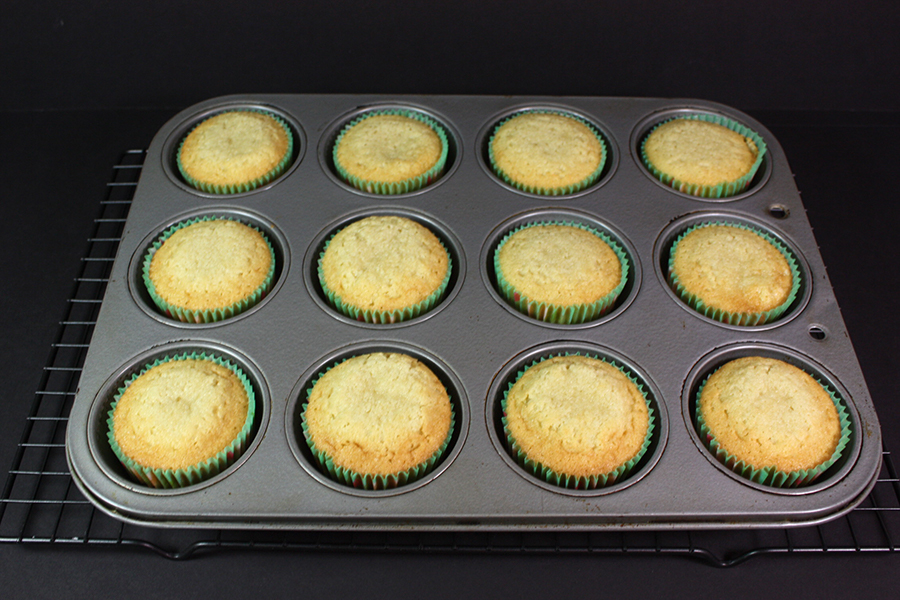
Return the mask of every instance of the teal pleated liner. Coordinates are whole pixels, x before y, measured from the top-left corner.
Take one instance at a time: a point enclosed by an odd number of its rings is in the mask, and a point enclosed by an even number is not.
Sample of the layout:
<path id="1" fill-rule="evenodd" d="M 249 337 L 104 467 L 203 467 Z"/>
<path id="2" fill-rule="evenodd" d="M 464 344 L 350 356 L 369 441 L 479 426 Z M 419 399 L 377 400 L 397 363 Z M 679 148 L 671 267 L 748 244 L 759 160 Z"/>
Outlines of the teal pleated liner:
<path id="1" fill-rule="evenodd" d="M 488 145 L 488 155 L 491 168 L 496 175 L 508 185 L 527 193 L 550 196 L 560 196 L 574 194 L 594 184 L 599 178 L 602 173 L 607 161 L 609 151 L 604 138 L 592 124 L 584 119 L 573 114 L 563 111 L 544 109 L 535 109 L 518 112 L 504 119 L 494 127 Z M 599 142 L 601 147 L 601 157 L 599 165 L 589 176 L 577 183 L 555 188 L 544 188 L 518 182 L 512 178 L 498 167 L 495 161 L 493 149 L 493 141 L 498 129 L 513 118 L 526 114 L 554 114 L 570 118 L 584 125 L 592 132 Z"/>
<path id="2" fill-rule="evenodd" d="M 308 402 L 302 403 L 301 428 L 305 440 L 318 466 L 333 480 L 344 485 L 358 489 L 373 490 L 391 489 L 415 482 L 430 473 L 438 463 L 450 444 L 456 425 L 456 417 L 451 397 L 451 421 L 447 435 L 441 446 L 424 462 L 410 469 L 388 474 L 361 473 L 344 467 L 335 463 L 331 457 L 317 448 L 311 438 L 306 417 Z M 307 400 L 317 382 L 326 373 L 352 356 L 331 365 L 324 371 L 318 374 L 306 390 Z"/>
<path id="3" fill-rule="evenodd" d="M 335 141 L 332 152 L 332 161 L 341 179 L 355 188 L 370 193 L 382 195 L 393 195 L 409 193 L 430 185 L 442 176 L 449 156 L 449 144 L 447 134 L 443 127 L 435 120 L 416 111 L 400 109 L 383 109 L 370 111 L 354 119 L 342 128 Z M 349 173 L 343 165 L 338 160 L 337 151 L 343 137 L 350 129 L 362 121 L 375 115 L 398 115 L 414 119 L 428 125 L 438 136 L 441 142 L 442 150 L 437 162 L 424 173 L 416 177 L 396 182 L 384 182 L 364 179 Z"/>
<path id="4" fill-rule="evenodd" d="M 177 167 L 185 182 L 196 189 L 212 194 L 227 195 L 248 192 L 265 185 L 281 176 L 293 160 L 294 148 L 294 137 L 290 126 L 279 116 L 271 112 L 257 109 L 238 109 L 231 111 L 225 111 L 209 117 L 192 128 L 180 143 L 176 157 Z M 226 112 L 255 112 L 271 117 L 283 128 L 287 136 L 288 144 L 285 154 L 281 161 L 267 173 L 255 179 L 245 182 L 224 185 L 207 183 L 196 179 L 186 172 L 181 161 L 182 148 L 187 137 L 194 129 L 205 121 L 225 113 Z"/>
<path id="5" fill-rule="evenodd" d="M 665 120 L 657 124 L 646 134 L 641 142 L 640 150 L 642 162 L 656 179 L 678 191 L 703 198 L 723 198 L 733 196 L 742 192 L 748 187 L 761 165 L 767 150 L 765 142 L 759 134 L 736 121 L 717 115 L 698 113 Z M 756 159 L 747 174 L 737 180 L 713 185 L 689 184 L 659 170 L 646 158 L 645 145 L 650 134 L 658 127 L 665 123 L 676 119 L 697 120 L 705 121 L 721 125 L 753 141 L 757 149 Z"/>
<path id="6" fill-rule="evenodd" d="M 630 262 L 624 249 L 610 236 L 596 229 L 580 223 L 564 221 L 542 221 L 527 224 L 517 227 L 504 236 L 494 252 L 494 269 L 499 292 L 507 301 L 521 313 L 541 321 L 559 324 L 579 324 L 599 318 L 611 310 L 624 289 L 630 273 Z M 516 289 L 505 277 L 500 266 L 499 252 L 512 235 L 528 227 L 557 225 L 578 227 L 599 237 L 614 251 L 619 260 L 621 268 L 621 278 L 619 284 L 605 296 L 590 304 L 564 305 L 535 301 Z"/>
<path id="7" fill-rule="evenodd" d="M 732 325 L 745 326 L 754 326 L 766 324 L 777 319 L 788 309 L 797 297 L 802 282 L 800 269 L 797 260 L 791 251 L 773 236 L 762 230 L 739 223 L 723 221 L 711 221 L 698 224 L 689 228 L 676 239 L 670 250 L 668 264 L 668 274 L 667 278 L 671 288 L 686 304 L 699 313 L 709 318 Z M 674 274 L 674 258 L 677 245 L 686 236 L 694 230 L 708 226 L 728 226 L 746 230 L 761 236 L 770 243 L 785 257 L 791 271 L 792 281 L 792 286 L 787 298 L 782 304 L 768 311 L 755 313 L 730 312 L 707 304 L 698 296 L 687 291 Z"/>
<path id="8" fill-rule="evenodd" d="M 164 356 L 143 367 L 140 372 L 130 377 L 118 390 L 107 414 L 108 440 L 115 455 L 137 482 L 156 488 L 180 488 L 199 483 L 218 474 L 234 463 L 245 452 L 255 421 L 255 392 L 250 381 L 240 368 L 227 360 L 211 354 L 192 352 L 171 356 Z M 248 398 L 248 412 L 243 426 L 235 439 L 220 452 L 206 460 L 186 468 L 174 469 L 166 469 L 145 467 L 125 455 L 115 439 L 113 415 L 119 400 L 129 385 L 141 375 L 162 363 L 178 360 L 207 360 L 224 367 L 235 373 L 242 382 Z"/>
<path id="9" fill-rule="evenodd" d="M 838 396 L 836 392 L 813 376 L 829 395 L 834 403 L 840 420 L 841 436 L 832 456 L 827 460 L 814 468 L 789 472 L 781 471 L 772 466 L 757 468 L 725 450 L 711 433 L 700 412 L 700 396 L 711 374 L 700 385 L 697 393 L 694 413 L 695 421 L 701 440 L 717 460 L 732 471 L 744 478 L 756 483 L 777 488 L 796 488 L 811 484 L 838 460 L 849 443 L 851 434 L 850 416 L 843 402 Z"/>
<path id="10" fill-rule="evenodd" d="M 389 310 L 377 310 L 369 308 L 361 308 L 351 304 L 329 288 L 325 280 L 322 265 L 322 261 L 328 246 L 339 231 L 329 237 L 319 255 L 317 269 L 319 283 L 322 290 L 331 306 L 342 314 L 361 322 L 380 324 L 389 324 L 403 322 L 417 317 L 426 313 L 436 306 L 443 298 L 449 285 L 453 267 L 452 258 L 443 242 L 438 239 L 448 256 L 447 271 L 442 281 L 433 293 L 423 300 L 411 306 Z"/>
<path id="11" fill-rule="evenodd" d="M 653 408 L 642 383 L 623 367 L 601 356 L 577 352 L 550 355 L 534 361 L 517 372 L 516 379 L 508 384 L 501 401 L 503 431 L 506 437 L 507 447 L 511 455 L 522 468 L 542 480 L 559 487 L 568 489 L 585 490 L 603 488 L 626 479 L 640 462 L 650 446 L 655 428 L 655 416 Z M 624 374 L 636 385 L 646 401 L 648 410 L 648 427 L 643 444 L 634 457 L 610 472 L 588 476 L 579 476 L 556 472 L 543 464 L 528 457 L 517 443 L 508 428 L 507 409 L 508 392 L 528 369 L 550 358 L 569 355 L 584 356 L 601 360 L 620 370 Z"/>
<path id="12" fill-rule="evenodd" d="M 274 279 L 276 267 L 276 259 L 274 249 L 271 242 L 265 234 L 257 228 L 229 217 L 204 216 L 180 222 L 167 229 L 151 246 L 143 260 L 142 271 L 142 277 L 149 295 L 158 308 L 167 316 L 182 322 L 197 323 L 208 323 L 220 321 L 237 315 L 252 307 L 262 300 L 271 289 Z M 269 271 L 265 279 L 255 291 L 245 298 L 228 306 L 201 310 L 182 307 L 169 303 L 158 294 L 149 274 L 151 262 L 155 254 L 167 239 L 177 231 L 198 222 L 215 220 L 230 220 L 246 225 L 261 234 L 269 248 L 271 261 Z"/>

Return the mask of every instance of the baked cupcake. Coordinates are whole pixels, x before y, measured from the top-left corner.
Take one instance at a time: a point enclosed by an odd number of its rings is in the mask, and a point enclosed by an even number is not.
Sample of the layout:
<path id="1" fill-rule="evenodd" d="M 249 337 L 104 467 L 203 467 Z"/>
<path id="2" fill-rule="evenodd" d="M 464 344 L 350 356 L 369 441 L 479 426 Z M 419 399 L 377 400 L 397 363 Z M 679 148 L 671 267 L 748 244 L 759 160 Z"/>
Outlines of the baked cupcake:
<path id="1" fill-rule="evenodd" d="M 800 284 L 800 275 L 796 260 L 790 252 L 773 237 L 761 231 L 735 223 L 716 222 L 702 224 L 691 228 L 676 240 L 670 251 L 668 277 L 673 290 L 690 306 L 703 315 L 725 323 L 747 326 L 760 325 L 775 320 L 789 307 L 796 297 Z"/>
<path id="2" fill-rule="evenodd" d="M 340 312 L 357 320 L 372 323 L 392 323 L 407 320 L 425 313 L 440 301 L 448 285 L 452 267 L 449 254 L 439 239 L 426 227 L 408 218 L 388 215 L 366 217 L 343 228 L 328 241 L 319 259 L 318 270 L 320 284 L 330 304 Z"/>
<path id="3" fill-rule="evenodd" d="M 503 181 L 525 192 L 543 195 L 562 195 L 575 193 L 591 185 L 599 178 L 606 160 L 606 150 L 605 143 L 599 133 L 584 120 L 566 113 L 542 110 L 531 110 L 518 113 L 500 123 L 495 129 L 490 140 L 488 151 L 492 169 Z"/>
<path id="4" fill-rule="evenodd" d="M 177 155 L 177 165 L 186 183 L 202 191 L 218 194 L 232 194 L 250 191 L 279 177 L 291 162 L 293 150 L 293 137 L 290 127 L 280 118 L 270 113 L 253 110 L 232 110 L 209 117 L 192 129 L 182 142 Z"/>
<path id="5" fill-rule="evenodd" d="M 154 243 L 144 259 L 143 278 L 149 294 L 154 302 L 166 315 L 184 322 L 208 323 L 232 317 L 255 305 L 270 290 L 275 274 L 275 257 L 273 248 L 264 235 L 254 227 L 226 218 L 204 217 L 183 222 L 171 227 Z"/>
<path id="6" fill-rule="evenodd" d="M 629 273 L 629 262 L 623 249 L 606 234 L 579 224 L 550 222 L 529 224 L 516 229 L 502 239 L 494 254 L 494 267 L 498 288 L 507 301 L 525 315 L 547 322 L 569 324 L 583 323 L 603 315 L 611 309 L 624 288 Z"/>
<path id="7" fill-rule="evenodd" d="M 738 123 L 727 118 L 704 114 L 698 114 L 669 120 L 658 125 L 644 138 L 641 148 L 642 159 L 645 165 L 656 178 L 675 189 L 692 195 L 709 198 L 719 198 L 732 196 L 746 189 L 761 164 L 767 146 L 758 134 Z"/>
<path id="8" fill-rule="evenodd" d="M 544 480 L 562 487 L 580 489 L 591 489 L 611 484 L 627 476 L 644 455 L 650 443 L 653 427 L 653 416 L 641 387 L 620 368 L 601 359 L 577 355 L 565 355 L 542 360 L 527 368 L 509 388 L 502 402 L 504 429 L 512 455 L 527 470 Z"/>
<path id="9" fill-rule="evenodd" d="M 152 487 L 175 488 L 197 483 L 218 473 L 230 465 L 243 453 L 254 423 L 255 411 L 254 390 L 245 375 L 235 366 L 222 358 L 193 353 L 163 358 L 143 368 L 139 374 L 129 379 L 118 392 L 109 412 L 108 439 L 115 455 L 137 480 Z"/>
<path id="10" fill-rule="evenodd" d="M 730 361 L 715 371 L 701 387 L 697 398 L 696 417 L 701 438 L 720 461 L 736 472 L 753 481 L 777 487 L 793 487 L 810 483 L 838 459 L 849 440 L 849 420 L 846 410 L 838 398 L 803 370 L 777 359 L 750 356 Z"/>
<path id="11" fill-rule="evenodd" d="M 352 121 L 340 133 L 333 148 L 333 162 L 338 173 L 342 179 L 357 189 L 376 194 L 399 194 L 411 192 L 428 185 L 440 177 L 446 164 L 449 149 L 445 131 L 436 121 L 414 111 L 398 110 L 382 110 L 369 112 Z"/>
<path id="12" fill-rule="evenodd" d="M 449 396 L 444 386 L 429 368 L 413 357 L 398 353 L 373 353 L 354 357 L 336 365 L 320 376 L 309 390 L 301 419 L 304 436 L 317 462 L 335 481 L 367 489 L 385 489 L 415 481 L 429 472 L 436 464 L 448 445 L 454 428 L 454 416 Z"/>

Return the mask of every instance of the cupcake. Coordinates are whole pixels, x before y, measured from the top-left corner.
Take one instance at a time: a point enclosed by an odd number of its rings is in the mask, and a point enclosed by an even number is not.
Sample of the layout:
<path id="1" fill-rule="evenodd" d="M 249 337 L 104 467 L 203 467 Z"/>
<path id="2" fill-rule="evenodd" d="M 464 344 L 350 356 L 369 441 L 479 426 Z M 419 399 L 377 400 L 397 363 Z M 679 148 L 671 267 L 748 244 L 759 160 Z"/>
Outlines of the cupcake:
<path id="1" fill-rule="evenodd" d="M 197 483 L 218 473 L 231 464 L 243 453 L 254 422 L 255 404 L 253 388 L 242 371 L 227 361 L 203 354 L 184 354 L 155 361 L 129 380 L 119 390 L 109 412 L 108 439 L 115 455 L 137 480 L 152 487 L 175 488 Z"/>
<path id="2" fill-rule="evenodd" d="M 585 322 L 603 315 L 611 309 L 624 288 L 629 273 L 629 262 L 622 248 L 605 234 L 582 225 L 565 223 L 534 223 L 518 228 L 502 239 L 494 253 L 494 266 L 499 292 L 519 311 L 533 318 L 552 323 L 573 324 Z"/>
<path id="3" fill-rule="evenodd" d="M 585 121 L 572 115 L 553 111 L 531 110 L 519 113 L 501 122 L 495 129 L 489 143 L 488 152 L 492 169 L 503 181 L 523 191 L 543 195 L 561 195 L 575 193 L 591 185 L 599 178 L 606 160 L 606 146 L 600 134 Z"/>
<path id="4" fill-rule="evenodd" d="M 793 487 L 810 483 L 836 461 L 849 440 L 849 420 L 846 410 L 838 399 L 811 376 L 799 368 L 777 359 L 751 356 L 730 361 L 715 371 L 701 387 L 697 398 L 696 417 L 701 437 L 718 459 L 736 472 L 753 481 L 777 487 Z"/>
<path id="5" fill-rule="evenodd" d="M 562 487 L 580 489 L 591 489 L 611 484 L 627 476 L 649 448 L 654 419 L 642 389 L 619 367 L 600 359 L 577 355 L 565 355 L 542 360 L 527 368 L 509 388 L 502 403 L 504 431 L 512 454 L 524 468 L 544 480 Z"/>
<path id="6" fill-rule="evenodd" d="M 367 113 L 349 123 L 339 134 L 333 149 L 333 162 L 341 178 L 357 189 L 376 194 L 398 194 L 411 192 L 428 185 L 440 177 L 446 164 L 448 153 L 447 135 L 442 127 L 432 119 L 413 111 L 399 110 L 384 110 Z"/>
<path id="7" fill-rule="evenodd" d="M 770 235 L 744 225 L 717 222 L 701 224 L 690 229 L 676 240 L 670 251 L 668 277 L 673 290 L 690 306 L 703 315 L 725 323 L 748 326 L 761 325 L 776 319 L 789 307 L 796 297 L 800 283 L 800 273 L 795 259 L 787 249 Z"/>
<path id="8" fill-rule="evenodd" d="M 320 284 L 330 304 L 340 312 L 355 319 L 371 323 L 392 323 L 407 320 L 425 313 L 440 301 L 448 285 L 451 272 L 450 256 L 439 239 L 426 227 L 408 218 L 396 216 L 371 216 L 352 223 L 335 234 L 327 243 L 319 259 L 318 270 Z"/>
<path id="9" fill-rule="evenodd" d="M 336 481 L 364 489 L 384 489 L 412 482 L 428 473 L 438 461 L 448 445 L 454 426 L 454 417 L 449 396 L 444 386 L 429 368 L 413 357 L 397 353 L 373 353 L 354 357 L 336 365 L 320 376 L 309 390 L 301 418 L 304 436 L 319 465 Z"/>
<path id="10" fill-rule="evenodd" d="M 281 119 L 270 113 L 252 110 L 232 110 L 209 117 L 191 130 L 178 149 L 177 165 L 186 183 L 202 191 L 218 194 L 231 194 L 250 191 L 279 177 L 291 162 L 293 150 L 293 135 L 288 125 Z"/>
<path id="11" fill-rule="evenodd" d="M 758 134 L 734 121 L 722 117 L 702 114 L 666 121 L 654 128 L 642 143 L 641 152 L 644 164 L 658 180 L 680 191 L 700 197 L 719 198 L 731 196 L 741 192 L 747 187 L 760 166 L 767 147 Z"/>
<path id="12" fill-rule="evenodd" d="M 256 304 L 268 292 L 274 279 L 275 267 L 274 250 L 263 234 L 253 227 L 227 218 L 204 217 L 183 222 L 171 227 L 154 243 L 144 259 L 143 278 L 150 297 L 163 313 L 180 321 L 202 323 L 217 321 L 234 316 Z"/>

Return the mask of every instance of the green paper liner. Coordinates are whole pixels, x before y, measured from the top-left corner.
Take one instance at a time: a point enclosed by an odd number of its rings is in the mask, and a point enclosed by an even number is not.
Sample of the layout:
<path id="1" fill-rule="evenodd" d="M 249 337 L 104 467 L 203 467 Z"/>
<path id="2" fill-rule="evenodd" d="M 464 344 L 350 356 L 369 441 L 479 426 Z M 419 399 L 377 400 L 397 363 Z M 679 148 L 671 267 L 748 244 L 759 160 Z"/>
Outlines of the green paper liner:
<path id="1" fill-rule="evenodd" d="M 561 110 L 535 109 L 518 112 L 504 119 L 493 128 L 488 144 L 488 157 L 492 171 L 505 183 L 523 192 L 549 196 L 561 196 L 574 194 L 594 184 L 599 178 L 606 164 L 608 156 L 608 148 L 603 137 L 593 124 L 586 120 L 573 114 Z M 493 150 L 493 143 L 497 130 L 508 121 L 519 116 L 532 113 L 541 114 L 553 114 L 570 118 L 586 126 L 595 136 L 601 145 L 601 157 L 600 162 L 594 172 L 580 182 L 556 188 L 544 188 L 518 182 L 512 178 L 496 165 Z"/>
<path id="2" fill-rule="evenodd" d="M 665 120 L 655 125 L 643 138 L 640 148 L 641 158 L 644 165 L 656 179 L 678 191 L 703 198 L 724 198 L 736 195 L 744 191 L 749 185 L 762 163 L 763 158 L 767 150 L 765 142 L 759 134 L 736 121 L 717 115 L 698 113 Z M 754 163 L 747 174 L 737 180 L 713 185 L 690 184 L 663 172 L 656 168 L 646 156 L 645 145 L 650 134 L 658 127 L 665 123 L 676 119 L 701 120 L 724 126 L 753 141 L 757 148 L 757 155 Z"/>
<path id="3" fill-rule="evenodd" d="M 700 396 L 712 372 L 702 383 L 697 392 L 694 413 L 695 422 L 701 441 L 719 462 L 738 475 L 753 482 L 776 488 L 794 488 L 806 486 L 812 483 L 838 460 L 849 443 L 851 434 L 850 416 L 843 402 L 833 390 L 810 374 L 816 382 L 820 384 L 832 399 L 838 412 L 841 430 L 841 436 L 831 457 L 820 465 L 809 469 L 787 472 L 779 470 L 772 466 L 758 468 L 739 458 L 724 449 L 712 434 L 701 414 L 700 407 Z"/>
<path id="4" fill-rule="evenodd" d="M 493 265 L 499 292 L 518 311 L 528 316 L 541 321 L 559 324 L 580 324 L 601 317 L 614 307 L 627 282 L 630 271 L 630 262 L 624 249 L 610 236 L 596 229 L 580 223 L 564 221 L 542 221 L 529 223 L 518 227 L 506 234 L 495 249 Z M 548 302 L 533 301 L 513 286 L 505 277 L 500 266 L 499 255 L 500 250 L 513 234 L 527 227 L 557 225 L 578 227 L 599 237 L 613 250 L 619 259 L 621 270 L 621 276 L 619 284 L 605 296 L 590 304 L 561 305 Z"/>
<path id="5" fill-rule="evenodd" d="M 273 246 L 266 235 L 256 227 L 229 217 L 204 216 L 180 222 L 164 231 L 158 239 L 154 241 L 143 259 L 142 276 L 147 291 L 155 305 L 167 316 L 182 322 L 197 323 L 208 323 L 220 321 L 237 315 L 252 307 L 264 298 L 271 288 L 274 278 L 276 266 L 276 259 Z M 177 231 L 199 221 L 227 220 L 237 222 L 247 226 L 261 234 L 270 250 L 270 267 L 266 277 L 257 289 L 248 296 L 228 306 L 205 309 L 192 309 L 178 306 L 168 302 L 157 293 L 149 274 L 151 262 L 155 254 L 167 239 Z"/>
<path id="6" fill-rule="evenodd" d="M 441 446 L 424 462 L 409 469 L 388 474 L 381 474 L 361 473 L 344 467 L 335 463 L 327 453 L 317 448 L 311 437 L 306 417 L 308 402 L 302 403 L 301 422 L 301 428 L 305 440 L 318 466 L 334 481 L 354 488 L 368 490 L 378 490 L 391 489 L 415 482 L 431 472 L 439 462 L 449 445 L 455 429 L 456 417 L 451 397 L 451 420 L 447 435 Z M 322 376 L 333 368 L 353 357 L 348 357 L 331 365 L 324 371 L 318 374 L 306 390 L 307 401 L 316 384 Z"/>
<path id="7" fill-rule="evenodd" d="M 697 312 L 709 318 L 732 325 L 745 326 L 753 326 L 762 325 L 775 320 L 783 314 L 795 300 L 798 294 L 802 280 L 798 262 L 790 250 L 773 236 L 762 230 L 739 223 L 724 221 L 710 221 L 695 225 L 689 228 L 678 237 L 672 245 L 669 255 L 667 279 L 671 288 L 687 305 Z M 759 235 L 774 246 L 787 260 L 792 276 L 792 286 L 787 298 L 782 304 L 768 311 L 749 313 L 726 311 L 708 304 L 695 294 L 688 292 L 680 282 L 674 272 L 674 258 L 677 245 L 686 236 L 693 231 L 708 226 L 728 226 L 746 230 Z"/>
<path id="8" fill-rule="evenodd" d="M 623 367 L 598 355 L 578 352 L 572 353 L 566 352 L 547 356 L 534 361 L 517 372 L 515 379 L 508 384 L 501 401 L 502 416 L 501 420 L 508 450 L 519 465 L 525 470 L 546 482 L 561 488 L 581 490 L 591 490 L 609 486 L 628 477 L 645 455 L 651 443 L 655 425 L 655 416 L 653 408 L 642 383 Z M 634 457 L 609 473 L 587 476 L 579 476 L 556 472 L 545 465 L 528 457 L 515 440 L 508 428 L 507 409 L 508 393 L 528 369 L 550 358 L 570 355 L 583 356 L 601 360 L 620 370 L 624 374 L 636 385 L 646 401 L 648 410 L 648 427 L 643 444 Z"/>
<path id="9" fill-rule="evenodd" d="M 442 176 L 446 165 L 449 153 L 449 144 L 447 134 L 443 127 L 435 120 L 415 111 L 400 109 L 384 109 L 370 111 L 354 119 L 342 128 L 334 143 L 332 151 L 332 161 L 341 179 L 355 188 L 370 193 L 382 195 L 395 195 L 409 193 L 430 185 Z M 338 147 L 345 134 L 355 125 L 368 118 L 377 115 L 397 115 L 411 118 L 419 121 L 429 126 L 439 137 L 442 147 L 441 153 L 435 165 L 419 176 L 396 182 L 386 182 L 364 179 L 349 173 L 341 164 L 338 159 L 337 152 Z"/>
<path id="10" fill-rule="evenodd" d="M 216 475 L 234 463 L 245 452 L 255 419 L 255 393 L 251 383 L 241 369 L 227 360 L 204 352 L 192 352 L 171 356 L 164 356 L 145 366 L 136 374 L 132 376 L 118 389 L 110 408 L 107 421 L 108 428 L 107 437 L 114 454 L 137 482 L 156 488 L 179 488 L 196 484 Z M 125 455 L 115 439 L 113 415 L 119 400 L 129 385 L 141 375 L 160 364 L 174 360 L 193 360 L 207 360 L 231 370 L 242 382 L 248 398 L 248 412 L 243 427 L 234 440 L 220 452 L 206 460 L 186 468 L 174 469 L 148 468 L 142 465 Z"/>
<path id="11" fill-rule="evenodd" d="M 448 287 L 453 267 L 452 258 L 442 240 L 438 239 L 448 258 L 447 271 L 442 281 L 432 294 L 416 304 L 402 308 L 389 310 L 363 309 L 347 302 L 327 286 L 322 267 L 322 260 L 329 245 L 340 230 L 329 237 L 319 255 L 317 266 L 317 273 L 320 286 L 328 302 L 335 310 L 357 321 L 376 324 L 390 324 L 402 322 L 415 318 L 428 312 L 442 300 Z"/>
<path id="12" fill-rule="evenodd" d="M 176 156 L 176 165 L 183 179 L 192 187 L 204 192 L 220 195 L 228 195 L 248 192 L 265 185 L 281 176 L 293 160 L 294 140 L 293 133 L 290 126 L 279 116 L 271 112 L 257 109 L 239 109 L 235 110 L 224 111 L 211 116 L 196 124 L 180 142 Z M 212 184 L 198 180 L 187 173 L 182 164 L 181 159 L 182 149 L 185 141 L 193 130 L 208 119 L 218 116 L 229 112 L 254 112 L 268 116 L 275 120 L 284 130 L 287 136 L 288 144 L 285 154 L 281 161 L 267 173 L 262 176 L 252 180 L 235 184 Z"/>

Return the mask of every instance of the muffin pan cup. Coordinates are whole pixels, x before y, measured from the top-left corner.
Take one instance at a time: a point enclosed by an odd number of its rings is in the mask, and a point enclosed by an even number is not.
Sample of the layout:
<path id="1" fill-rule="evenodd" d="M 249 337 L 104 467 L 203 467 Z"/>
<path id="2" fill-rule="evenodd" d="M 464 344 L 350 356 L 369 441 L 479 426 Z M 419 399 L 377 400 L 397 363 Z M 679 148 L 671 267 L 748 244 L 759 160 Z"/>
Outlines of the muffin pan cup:
<path id="1" fill-rule="evenodd" d="M 868 495 L 881 466 L 881 436 L 877 417 L 784 153 L 764 125 L 730 107 L 700 100 L 569 97 L 243 95 L 212 99 L 182 111 L 160 129 L 149 148 L 71 409 L 66 451 L 75 483 L 96 506 L 122 520 L 152 526 L 275 529 L 514 530 L 681 529 L 768 527 L 820 523 L 848 512 Z M 449 446 L 432 472 L 417 482 L 387 490 L 357 490 L 328 479 L 297 449 L 303 441 L 295 408 L 310 377 L 341 356 L 388 348 L 428 359 L 453 390 L 457 421 Z M 542 353 L 593 351 L 623 364 L 649 384 L 657 407 L 655 437 L 641 462 L 628 476 L 596 494 L 553 487 L 523 470 L 498 440 L 496 416 L 503 380 L 526 360 Z M 173 348 L 212 350 L 241 362 L 261 393 L 259 426 L 241 458 L 213 478 L 175 490 L 156 490 L 129 480 L 104 438 L 113 384 L 161 351 Z M 781 490 L 745 479 L 724 467 L 700 440 L 693 417 L 691 395 L 710 372 L 728 358 L 756 353 L 804 364 L 838 393 L 847 408 L 851 436 L 839 460 L 809 485 Z M 237 317 L 203 325 L 163 319 L 134 288 L 139 260 L 152 237 L 183 217 L 208 213 L 245 214 L 274 236 L 283 267 L 265 300 Z M 358 323 L 336 312 L 316 290 L 315 259 L 328 231 L 359 214 L 411 214 L 437 225 L 458 267 L 441 302 L 425 315 L 395 324 Z M 614 307 L 600 319 L 576 325 L 544 323 L 520 314 L 502 299 L 489 257 L 501 236 L 516 225 L 552 216 L 603 229 L 621 242 L 632 263 L 631 279 Z M 780 317 L 759 327 L 719 323 L 690 309 L 669 287 L 662 248 L 693 223 L 721 218 L 746 223 L 771 233 L 795 254 L 803 280 L 796 298 Z M 584 116 L 603 133 L 610 157 L 598 183 L 571 195 L 543 197 L 511 188 L 492 174 L 485 150 L 490 131 L 507 115 L 530 108 L 565 111 Z M 414 192 L 385 196 L 363 193 L 339 181 L 330 158 L 334 140 L 352 115 L 385 107 L 408 107 L 445 125 L 450 150 L 442 178 Z M 252 106 L 280 114 L 296 134 L 292 166 L 271 184 L 234 196 L 213 195 L 188 187 L 178 174 L 174 156 L 183 135 L 205 116 L 229 108 Z M 640 160 L 640 142 L 653 126 L 676 115 L 700 113 L 730 119 L 760 134 L 768 150 L 747 188 L 733 197 L 711 200 L 683 194 L 657 181 Z"/>

